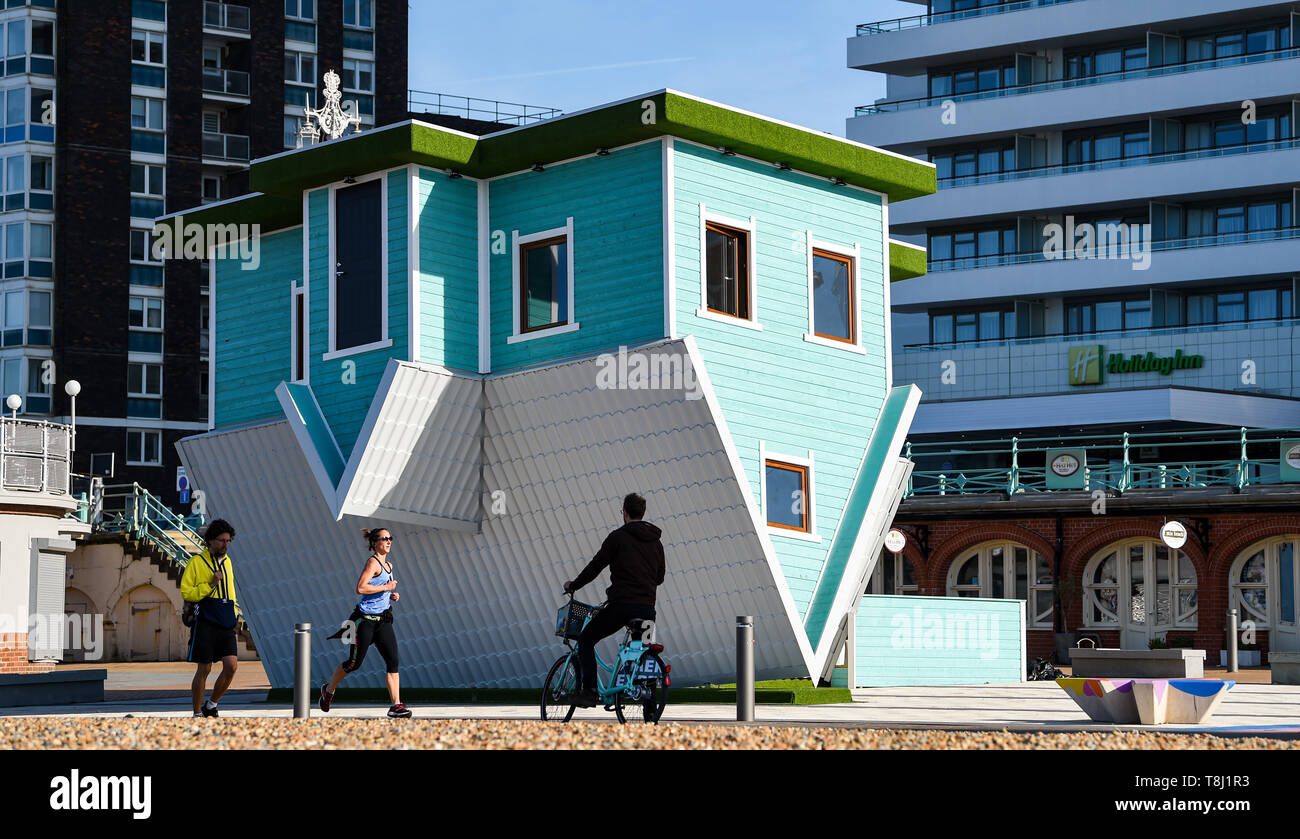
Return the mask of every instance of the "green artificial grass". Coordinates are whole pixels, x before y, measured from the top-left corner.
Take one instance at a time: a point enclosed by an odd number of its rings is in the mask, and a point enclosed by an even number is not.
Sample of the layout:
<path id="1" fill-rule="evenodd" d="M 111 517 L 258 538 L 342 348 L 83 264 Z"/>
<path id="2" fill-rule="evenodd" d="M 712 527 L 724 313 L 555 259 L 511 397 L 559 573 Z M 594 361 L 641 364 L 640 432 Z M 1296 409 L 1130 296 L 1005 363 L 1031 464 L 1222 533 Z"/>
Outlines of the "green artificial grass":
<path id="1" fill-rule="evenodd" d="M 403 687 L 402 696 L 405 702 L 509 704 L 539 704 L 541 696 L 540 689 L 462 688 L 415 688 Z M 807 679 L 759 681 L 755 686 L 755 704 L 804 705 L 846 703 L 853 701 L 848 688 L 817 688 Z M 667 699 L 668 704 L 734 704 L 736 700 L 735 684 L 692 687 L 670 687 Z M 335 696 L 335 702 L 374 702 L 387 704 L 389 698 L 385 688 L 346 688 L 340 687 Z M 293 702 L 293 688 L 272 688 L 267 695 L 267 702 Z M 319 688 L 312 689 L 312 702 L 317 701 Z"/>
<path id="2" fill-rule="evenodd" d="M 890 277 L 891 282 L 923 276 L 927 273 L 927 254 L 926 249 L 911 247 L 905 244 L 891 240 L 889 245 Z"/>

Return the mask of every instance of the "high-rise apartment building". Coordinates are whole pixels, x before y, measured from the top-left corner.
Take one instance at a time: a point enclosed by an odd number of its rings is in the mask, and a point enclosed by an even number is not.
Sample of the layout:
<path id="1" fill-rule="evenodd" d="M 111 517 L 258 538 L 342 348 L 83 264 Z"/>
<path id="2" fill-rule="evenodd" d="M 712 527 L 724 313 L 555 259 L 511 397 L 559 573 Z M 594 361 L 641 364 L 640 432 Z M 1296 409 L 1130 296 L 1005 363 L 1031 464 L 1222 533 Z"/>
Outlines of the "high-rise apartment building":
<path id="1" fill-rule="evenodd" d="M 401 0 L 247 0 L 241 4 L 190 0 L 8 0 L 0 14 L 4 58 L 3 275 L 0 381 L 6 394 L 19 394 L 26 415 L 67 417 L 71 408 L 62 383 L 78 379 L 76 472 L 84 473 L 114 457 L 116 482 L 136 482 L 175 501 L 175 440 L 208 427 L 207 358 L 209 334 L 206 266 L 195 260 L 155 260 L 150 232 L 156 218 L 177 209 L 230 198 L 248 191 L 248 162 L 293 147 L 305 103 L 318 105 L 322 75 L 331 68 L 341 75 L 345 100 L 352 101 L 364 128 L 407 118 L 407 4 Z"/>
<path id="2" fill-rule="evenodd" d="M 1296 612 L 1300 520 L 1294 514 L 1300 462 L 1300 332 L 1297 316 L 1300 53 L 1294 4 L 1256 0 L 933 0 L 917 16 L 862 25 L 848 41 L 848 66 L 887 74 L 887 95 L 847 120 L 848 137 L 933 162 L 939 192 L 890 209 L 892 233 L 928 249 L 928 274 L 892 285 L 895 380 L 918 383 L 925 392 L 910 437 L 917 472 L 898 518 L 912 529 L 908 551 L 883 563 L 874 590 L 1025 599 L 1030 629 L 1078 629 L 1125 647 L 1194 642 L 1217 660 L 1227 606 L 1255 624 L 1266 649 L 1300 649 Z M 1157 538 L 1166 519 L 1181 519 L 1191 534 L 1180 550 Z M 1051 649 L 1050 633 L 1030 632 L 1031 650 Z"/>

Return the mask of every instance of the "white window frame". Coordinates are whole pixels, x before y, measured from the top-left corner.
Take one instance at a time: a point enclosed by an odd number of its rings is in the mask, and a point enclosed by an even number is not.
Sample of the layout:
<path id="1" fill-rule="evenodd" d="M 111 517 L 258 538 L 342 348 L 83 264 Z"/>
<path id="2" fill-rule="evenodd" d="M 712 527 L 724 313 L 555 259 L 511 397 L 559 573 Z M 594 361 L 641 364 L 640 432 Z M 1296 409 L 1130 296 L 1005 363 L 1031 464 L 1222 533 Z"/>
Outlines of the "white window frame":
<path id="1" fill-rule="evenodd" d="M 131 466 L 162 466 L 162 431 L 158 429 L 145 429 L 127 428 L 126 433 L 128 438 L 126 448 L 126 465 Z M 156 461 L 143 460 L 146 452 L 144 441 L 145 435 L 156 435 L 157 443 L 156 450 L 159 457 Z M 130 459 L 130 439 L 131 435 L 140 435 L 139 451 L 142 459 L 134 461 Z"/>
<path id="2" fill-rule="evenodd" d="M 134 110 L 133 112 L 134 101 L 140 100 L 146 103 L 144 114 L 146 124 L 142 126 L 135 126 L 132 121 L 131 130 L 136 131 L 165 132 L 167 123 L 166 100 L 155 97 L 131 96 L 131 103 L 132 112 L 131 117 L 133 122 Z M 161 125 L 149 125 L 151 110 L 148 103 L 156 102 L 161 104 Z"/>
<path id="3" fill-rule="evenodd" d="M 303 0 L 296 0 L 296 4 L 297 14 L 285 14 L 286 19 L 312 23 L 316 23 L 317 0 L 312 0 L 312 8 L 313 12 L 310 17 L 301 15 Z"/>
<path id="4" fill-rule="evenodd" d="M 23 404 L 22 408 L 24 413 L 36 413 L 40 415 L 49 415 L 53 410 L 53 383 L 43 384 L 41 380 L 44 376 L 43 364 L 52 359 L 47 355 L 24 355 L 21 370 L 23 389 Z M 31 410 L 31 397 L 44 398 L 50 398 L 50 406 L 49 410 L 37 412 Z M 31 366 L 34 363 L 41 366 L 41 374 L 37 376 L 37 380 L 33 384 Z"/>
<path id="5" fill-rule="evenodd" d="M 203 175 L 201 179 L 201 201 L 217 202 L 221 200 L 221 177 L 213 175 Z M 209 181 L 216 184 L 216 195 L 212 197 L 205 196 L 206 185 Z"/>
<path id="6" fill-rule="evenodd" d="M 298 377 L 294 377 L 299 341 L 309 342 L 310 330 L 310 313 L 306 286 L 304 282 L 292 281 L 290 292 L 290 353 L 289 366 L 291 383 L 307 383 L 309 379 L 310 357 L 310 346 L 307 342 L 302 349 L 303 369 Z M 299 335 L 297 312 L 300 297 L 304 310 L 303 324 L 307 334 Z"/>
<path id="7" fill-rule="evenodd" d="M 917 574 L 915 564 L 901 552 L 896 554 L 882 547 L 882 554 L 873 571 L 869 581 L 873 595 L 903 596 L 915 596 L 920 594 L 919 578 Z M 884 566 L 886 562 L 894 563 L 894 579 L 896 592 L 884 592 Z M 904 578 L 903 569 L 905 565 L 913 566 L 914 576 L 918 581 L 911 585 L 905 585 L 901 582 Z"/>
<path id="8" fill-rule="evenodd" d="M 698 317 L 714 321 L 761 331 L 763 327 L 758 319 L 759 297 L 758 291 L 757 228 L 756 216 L 751 216 L 744 221 L 708 211 L 705 204 L 701 201 L 699 208 L 698 235 L 700 262 L 700 305 L 695 312 Z M 749 318 L 741 318 L 710 310 L 707 303 L 708 287 L 708 270 L 706 254 L 707 233 L 706 228 L 708 222 L 746 232 L 750 314 Z"/>
<path id="9" fill-rule="evenodd" d="M 808 330 L 803 337 L 806 342 L 860 354 L 867 354 L 862 342 L 862 314 L 863 306 L 861 294 L 861 246 L 857 243 L 850 247 L 826 242 L 815 239 L 813 231 L 808 230 L 806 256 L 808 320 Z M 853 260 L 853 276 L 851 280 L 853 287 L 854 306 L 852 311 L 854 340 L 849 342 L 826 338 L 815 334 L 814 269 L 814 251 L 823 251 Z"/>
<path id="10" fill-rule="evenodd" d="M 823 542 L 817 528 L 815 493 L 815 458 L 813 449 L 807 450 L 806 455 L 794 455 L 768 450 L 764 441 L 759 442 L 759 488 L 760 506 L 763 523 L 768 535 L 815 543 Z M 808 533 L 774 526 L 768 524 L 766 488 L 766 470 L 769 461 L 806 468 L 807 474 L 807 487 L 805 499 L 805 517 L 809 526 Z"/>
<path id="11" fill-rule="evenodd" d="M 39 221 L 28 221 L 24 228 L 26 257 L 27 261 L 53 262 L 55 257 L 55 237 L 52 223 Z M 33 239 L 32 230 L 36 227 L 49 228 L 50 232 L 49 238 L 50 253 L 45 256 L 36 256 L 33 251 Z"/>
<path id="12" fill-rule="evenodd" d="M 132 26 L 132 52 L 138 35 L 144 36 L 145 48 L 145 59 L 132 59 L 132 63 L 145 66 L 160 67 L 166 67 L 167 57 L 166 32 L 141 28 L 137 26 Z M 159 63 L 149 59 L 150 47 L 155 41 L 162 46 L 162 59 Z M 29 35 L 29 50 L 30 48 L 30 33 Z"/>
<path id="13" fill-rule="evenodd" d="M 156 266 L 163 266 L 163 260 L 155 259 L 153 251 L 154 238 L 151 230 L 139 228 L 131 228 L 129 234 L 128 250 L 129 262 L 133 264 Z M 134 249 L 132 241 L 138 234 L 143 234 L 145 241 L 145 259 L 137 259 L 131 254 Z"/>
<path id="14" fill-rule="evenodd" d="M 982 542 L 961 550 L 950 564 L 947 572 L 945 594 L 949 597 L 958 597 L 961 590 L 978 590 L 976 596 L 983 599 L 1020 600 L 1015 594 L 1015 550 L 1022 549 L 1027 550 L 1027 594 L 1023 608 L 1027 629 L 1050 629 L 1054 627 L 1055 595 L 1051 599 L 1052 604 L 1046 615 L 1040 618 L 1034 614 L 1036 607 L 1036 593 L 1042 591 L 1053 592 L 1053 585 L 1050 579 L 1047 583 L 1039 583 L 1035 572 L 1040 559 L 1047 564 L 1049 576 L 1052 572 L 1051 559 L 1029 546 L 1016 541 L 1003 539 Z M 1010 592 L 1011 596 L 996 597 L 991 590 L 993 551 L 999 548 L 1003 549 L 1004 592 Z M 977 585 L 958 585 L 957 580 L 961 570 L 972 557 L 972 552 L 978 555 Z"/>
<path id="15" fill-rule="evenodd" d="M 128 389 L 127 394 L 128 398 L 155 399 L 161 400 L 164 396 L 163 365 L 160 361 L 140 361 L 128 359 Z M 136 365 L 146 368 L 141 371 L 142 387 L 146 388 L 145 392 L 130 391 L 130 367 Z M 159 390 L 156 394 L 147 392 L 148 380 L 148 367 L 158 367 L 158 386 Z"/>
<path id="16" fill-rule="evenodd" d="M 165 314 L 162 297 L 149 296 L 132 294 L 129 298 L 128 305 L 128 330 L 150 332 L 163 332 L 165 327 Z M 143 325 L 136 326 L 130 323 L 131 305 L 137 300 L 142 301 L 142 315 Z M 159 326 L 153 327 L 148 325 L 150 309 L 155 309 L 159 315 Z"/>
<path id="17" fill-rule="evenodd" d="M 144 168 L 145 192 L 138 192 L 132 189 L 130 195 L 148 198 L 165 198 L 166 166 L 158 164 L 143 162 L 133 160 L 130 164 L 132 168 L 131 176 L 133 181 L 134 168 L 138 166 Z M 157 192 L 149 191 L 154 181 L 159 181 Z"/>
<path id="18" fill-rule="evenodd" d="M 320 360 L 327 361 L 342 358 L 392 346 L 393 342 L 389 329 L 389 246 L 388 237 L 389 217 L 387 172 L 381 172 L 354 179 L 354 183 L 337 182 L 329 186 L 328 222 L 329 226 L 328 298 L 328 340 L 327 351 Z M 337 265 L 336 240 L 336 195 L 339 190 L 367 182 L 378 179 L 381 185 L 380 198 L 380 225 L 381 245 L 380 249 L 381 307 L 381 336 L 379 340 L 363 345 L 341 349 L 336 349 L 336 278 L 335 269 Z"/>
<path id="19" fill-rule="evenodd" d="M 581 328 L 575 317 L 574 232 L 574 220 L 571 216 L 566 218 L 565 226 L 537 232 L 520 236 L 519 230 L 512 230 L 511 238 L 512 268 L 512 333 L 507 339 L 507 344 L 512 344 L 576 331 Z M 521 332 L 521 313 L 520 309 L 521 275 L 520 252 L 522 246 L 535 242 L 564 236 L 566 243 L 567 312 L 566 323 L 544 329 Z"/>
<path id="20" fill-rule="evenodd" d="M 318 57 L 314 51 L 293 50 L 285 49 L 285 59 L 293 61 L 295 72 L 295 78 L 285 78 L 285 83 L 308 87 L 315 89 L 316 83 L 315 73 L 318 62 Z M 308 74 L 308 78 L 303 79 L 302 60 L 309 56 L 313 62 L 312 72 Z"/>
<path id="21" fill-rule="evenodd" d="M 1278 554 L 1280 546 L 1285 543 L 1293 544 L 1293 567 L 1296 572 L 1300 572 L 1300 536 L 1300 535 L 1292 534 L 1254 542 L 1240 552 L 1230 567 L 1228 579 L 1229 593 L 1229 609 L 1237 609 L 1240 623 L 1253 620 L 1257 628 L 1293 635 L 1300 631 L 1300 622 L 1288 625 L 1281 622 L 1280 600 L 1281 594 L 1280 562 Z M 1261 551 L 1264 555 L 1265 579 L 1261 584 L 1246 584 L 1241 582 L 1240 577 L 1243 567 L 1250 558 Z M 1262 588 L 1265 592 L 1267 613 L 1262 621 L 1252 609 L 1247 609 L 1240 592 L 1244 588 Z M 1292 593 L 1296 601 L 1297 612 L 1300 612 L 1300 574 L 1295 572 L 1293 585 L 1298 589 Z M 1277 648 L 1275 641 L 1269 646 Z"/>
<path id="22" fill-rule="evenodd" d="M 52 17 L 41 17 L 35 15 L 28 19 L 29 24 L 28 28 L 27 49 L 28 55 L 44 58 L 52 58 L 57 57 L 57 46 L 58 28 L 57 19 Z M 34 53 L 34 26 L 38 23 L 49 23 L 52 27 L 52 48 L 50 53 Z M 166 48 L 164 43 L 164 60 L 166 53 Z"/>
<path id="23" fill-rule="evenodd" d="M 1170 588 L 1172 624 L 1157 624 L 1158 614 L 1154 609 L 1147 611 L 1148 619 L 1143 630 L 1134 629 L 1124 615 L 1131 614 L 1131 582 L 1129 567 L 1129 550 L 1139 544 L 1144 546 L 1144 571 L 1148 563 L 1154 572 L 1158 559 L 1151 552 L 1162 544 L 1156 540 L 1145 538 L 1138 538 L 1111 542 L 1094 552 L 1083 568 L 1083 629 L 1115 629 L 1124 632 L 1144 632 L 1153 636 L 1169 631 L 1193 630 L 1199 628 L 1200 606 L 1199 600 L 1190 622 L 1181 621 L 1178 613 L 1179 591 L 1186 589 L 1197 591 L 1201 580 L 1193 563 L 1193 573 L 1196 577 L 1190 585 L 1177 583 L 1178 558 L 1185 552 L 1170 549 Z M 1115 621 L 1097 623 L 1092 620 L 1093 600 L 1097 591 L 1113 588 L 1117 591 Z M 1092 580 L 1099 565 L 1112 552 L 1116 553 L 1117 571 L 1115 584 L 1094 584 Z M 1144 583 L 1150 589 L 1155 583 L 1152 577 Z M 1096 603 L 1106 611 L 1104 604 L 1097 598 Z M 1126 610 L 1125 603 L 1130 603 Z"/>
<path id="24" fill-rule="evenodd" d="M 346 57 L 343 60 L 342 89 L 347 92 L 354 92 L 373 95 L 375 91 L 375 61 L 371 59 L 362 59 Z M 359 64 L 369 65 L 370 85 L 368 89 L 359 86 L 360 72 Z M 353 65 L 351 69 L 351 78 L 359 83 L 355 85 L 349 85 L 349 62 Z"/>
<path id="25" fill-rule="evenodd" d="M 53 194 L 54 190 L 55 174 L 55 160 L 53 154 L 37 154 L 33 153 L 27 155 L 27 170 L 26 174 L 27 182 L 27 190 L 31 192 L 46 193 Z M 48 187 L 36 188 L 33 184 L 33 180 L 31 176 L 33 165 L 37 159 L 48 161 L 49 172 Z"/>
<path id="26" fill-rule="evenodd" d="M 360 4 L 363 0 L 343 0 L 343 26 L 347 28 L 363 31 L 374 31 L 377 14 L 377 3 L 373 0 L 368 0 L 370 5 L 371 21 L 369 25 L 365 25 L 358 22 L 350 23 L 346 22 L 347 7 L 351 6 L 354 11 L 354 17 L 355 21 L 360 21 Z"/>

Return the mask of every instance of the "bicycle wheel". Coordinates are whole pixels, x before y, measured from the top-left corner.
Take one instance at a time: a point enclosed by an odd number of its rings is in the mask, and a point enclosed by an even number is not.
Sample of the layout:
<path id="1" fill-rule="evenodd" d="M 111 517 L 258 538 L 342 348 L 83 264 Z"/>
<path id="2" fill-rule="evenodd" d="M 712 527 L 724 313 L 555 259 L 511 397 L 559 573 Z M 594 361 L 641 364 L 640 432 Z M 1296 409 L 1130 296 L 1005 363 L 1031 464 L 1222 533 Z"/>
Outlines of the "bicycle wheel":
<path id="1" fill-rule="evenodd" d="M 636 682 L 632 692 L 620 691 L 615 698 L 615 711 L 620 723 L 626 724 L 631 717 L 635 721 L 638 705 L 640 709 L 640 721 L 651 724 L 657 724 L 661 717 L 666 704 L 667 687 L 665 678 L 667 670 L 661 659 L 654 653 L 642 657 L 642 663 L 648 658 L 654 659 L 657 664 L 658 678 Z"/>
<path id="2" fill-rule="evenodd" d="M 579 689 L 578 667 L 574 655 L 568 654 L 559 657 L 550 669 L 543 686 L 540 708 L 542 721 L 568 722 L 576 709 L 572 700 Z"/>

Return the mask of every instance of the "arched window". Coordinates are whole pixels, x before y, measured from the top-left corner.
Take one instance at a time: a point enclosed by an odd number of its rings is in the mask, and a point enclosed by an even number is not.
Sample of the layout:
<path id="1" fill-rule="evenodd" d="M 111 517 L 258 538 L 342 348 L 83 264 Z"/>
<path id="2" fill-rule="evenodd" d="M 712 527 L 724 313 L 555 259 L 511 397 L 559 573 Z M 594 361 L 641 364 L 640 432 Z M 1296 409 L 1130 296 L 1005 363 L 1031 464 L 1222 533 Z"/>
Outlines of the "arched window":
<path id="1" fill-rule="evenodd" d="M 882 554 L 868 582 L 866 594 L 900 595 L 915 595 L 919 592 L 914 566 L 902 553 L 896 554 L 882 548 Z"/>
<path id="2" fill-rule="evenodd" d="M 1230 608 L 1237 608 L 1240 622 L 1253 621 L 1257 627 L 1271 629 L 1295 641 L 1297 634 L 1297 601 L 1300 597 L 1300 587 L 1296 575 L 1297 554 L 1300 549 L 1300 536 L 1288 535 L 1254 544 L 1242 552 L 1231 567 L 1229 575 Z M 1280 638 L 1269 646 L 1279 649 L 1298 649 L 1300 645 L 1286 642 L 1287 638 Z"/>
<path id="3" fill-rule="evenodd" d="M 1125 649 L 1144 648 L 1156 633 L 1176 628 L 1195 628 L 1197 624 L 1197 577 L 1192 561 L 1183 552 L 1171 550 L 1156 540 L 1138 539 L 1113 544 L 1104 548 L 1091 558 L 1084 571 L 1084 619 L 1086 628 L 1119 628 L 1127 633 L 1120 643 Z"/>
<path id="4" fill-rule="evenodd" d="M 1039 553 L 1015 542 L 987 542 L 967 550 L 950 567 L 948 578 L 948 596 L 1018 599 L 1026 601 L 1027 626 L 1039 628 L 1051 628 L 1053 621 L 1052 577 L 1050 563 Z"/>

